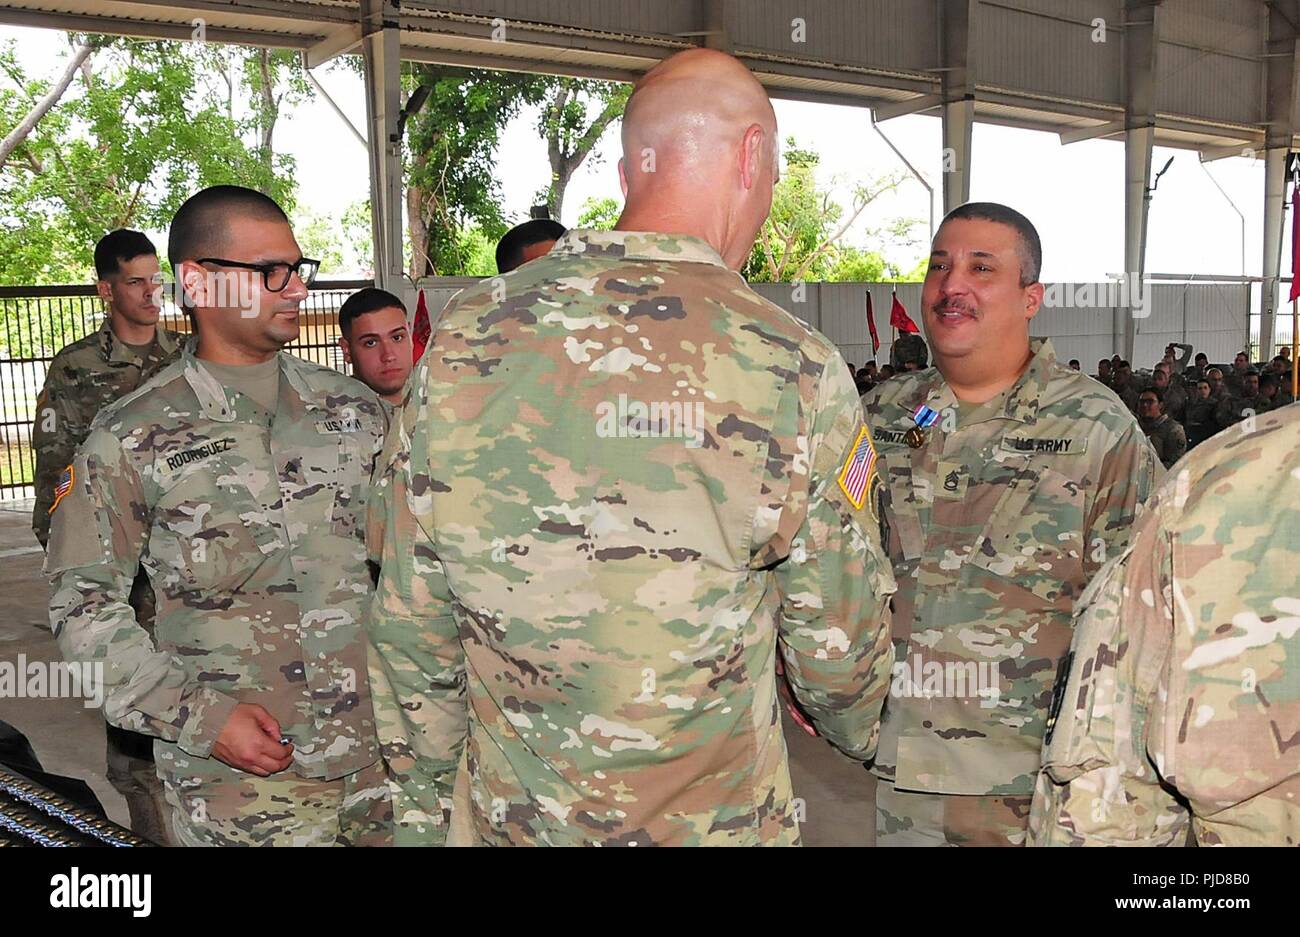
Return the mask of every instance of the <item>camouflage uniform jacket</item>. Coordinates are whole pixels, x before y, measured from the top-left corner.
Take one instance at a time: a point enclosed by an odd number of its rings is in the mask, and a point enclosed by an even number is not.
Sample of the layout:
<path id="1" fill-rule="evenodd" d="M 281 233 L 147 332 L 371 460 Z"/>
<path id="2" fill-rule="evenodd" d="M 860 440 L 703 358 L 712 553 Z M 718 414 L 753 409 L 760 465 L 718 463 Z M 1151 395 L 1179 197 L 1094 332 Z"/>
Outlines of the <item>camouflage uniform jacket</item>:
<path id="1" fill-rule="evenodd" d="M 368 662 L 377 733 L 394 813 L 394 845 L 444 845 L 452 807 L 453 784 L 467 729 L 464 656 L 451 612 L 451 594 L 441 565 L 419 525 L 431 484 L 426 464 L 421 460 L 419 472 L 411 471 L 412 456 L 423 459 L 426 424 L 423 409 L 402 405 L 391 410 L 390 430 L 367 504 L 367 547 L 371 564 L 383 572 L 367 618 Z M 425 379 L 425 368 L 417 364 L 404 403 L 409 402 L 412 388 Z"/>
<path id="2" fill-rule="evenodd" d="M 1215 413 L 1216 423 L 1220 429 L 1226 428 L 1253 416 L 1266 412 L 1270 409 L 1270 401 L 1262 395 L 1248 396 L 1244 389 L 1239 393 L 1227 393 L 1217 403 Z"/>
<path id="3" fill-rule="evenodd" d="M 244 395 L 226 389 L 186 350 L 180 360 L 101 414 L 72 465 L 67 494 L 56 508 L 45 571 L 52 577 L 51 621 L 62 651 L 69 660 L 106 662 L 105 716 L 114 724 L 157 737 L 196 758 L 205 758 L 237 703 L 260 703 L 277 721 L 296 746 L 291 772 L 307 778 L 335 779 L 375 762 L 377 755 L 361 626 L 372 583 L 365 567 L 364 510 L 371 472 L 386 429 L 379 402 L 363 384 L 281 352 L 278 408 L 273 418 Z M 147 572 L 157 599 L 156 647 L 136 621 L 125 597 L 138 564 Z"/>
<path id="4" fill-rule="evenodd" d="M 874 752 L 890 664 L 887 601 L 895 587 L 879 540 L 874 455 L 846 365 L 834 345 L 755 293 L 702 241 L 687 236 L 574 230 L 545 257 L 458 294 L 443 313 L 416 373 L 403 419 L 411 457 L 399 460 L 408 495 L 392 502 L 412 515 L 389 523 L 379 593 L 408 604 L 400 613 L 435 626 L 448 609 L 436 589 L 438 560 L 445 572 L 465 662 L 470 721 L 451 823 L 473 842 L 572 844 L 790 844 L 798 841 L 774 667 L 779 652 L 796 697 L 829 740 L 860 760 Z"/>
<path id="5" fill-rule="evenodd" d="M 1131 548 L 1099 574 L 1081 601 L 1071 655 L 1052 705 L 1056 718 L 1044 748 L 1044 764 L 1031 814 L 1031 833 L 1036 844 L 1183 845 L 1189 821 L 1197 842 L 1207 845 L 1296 845 L 1300 831 L 1300 611 L 1300 408 L 1260 415 L 1254 432 L 1230 431 L 1190 453 L 1157 492 L 1135 528 Z"/>
<path id="6" fill-rule="evenodd" d="M 1163 393 L 1163 410 L 1170 418 L 1179 423 L 1183 423 L 1186 418 L 1186 412 L 1189 400 L 1189 395 L 1188 391 L 1180 378 L 1174 377 Z"/>
<path id="7" fill-rule="evenodd" d="M 1162 465 L 1167 469 L 1173 466 L 1187 451 L 1187 436 L 1182 426 L 1167 414 L 1162 414 L 1157 421 L 1138 420 L 1141 427 Z"/>
<path id="8" fill-rule="evenodd" d="M 1109 390 L 1058 363 L 1050 342 L 1034 340 L 1031 363 L 1013 387 L 960 419 L 955 395 L 936 368 L 898 377 L 865 397 L 864 403 L 891 491 L 889 548 L 899 589 L 894 601 L 895 676 L 886 708 L 875 772 L 901 789 L 952 794 L 1028 795 L 1032 792 L 1055 670 L 1069 646 L 1073 605 L 1104 560 L 1126 547 L 1132 519 L 1162 470 L 1137 423 Z M 911 448 L 903 439 L 922 403 L 941 414 L 921 448 Z"/>
<path id="9" fill-rule="evenodd" d="M 142 359 L 129 347 L 115 337 L 107 316 L 98 331 L 66 346 L 53 359 L 48 369 L 44 387 L 38 399 L 32 434 L 32 445 L 36 458 L 34 481 L 35 504 L 32 519 L 32 530 L 43 547 L 48 542 L 51 508 L 60 476 L 89 432 L 92 421 L 101 409 L 130 392 L 179 356 L 182 335 L 158 326 L 153 344 Z"/>

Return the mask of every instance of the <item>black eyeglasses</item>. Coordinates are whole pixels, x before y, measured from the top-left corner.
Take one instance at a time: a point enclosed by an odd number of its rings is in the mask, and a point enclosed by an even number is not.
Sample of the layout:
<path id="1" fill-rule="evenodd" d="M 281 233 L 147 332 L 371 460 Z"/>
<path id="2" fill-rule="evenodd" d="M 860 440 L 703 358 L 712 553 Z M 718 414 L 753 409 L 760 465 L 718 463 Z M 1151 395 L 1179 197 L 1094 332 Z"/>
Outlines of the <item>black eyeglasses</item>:
<path id="1" fill-rule="evenodd" d="M 321 261 L 312 259 L 301 258 L 293 264 L 281 262 L 262 264 L 254 264 L 218 258 L 201 258 L 197 262 L 203 264 L 212 264 L 261 272 L 265 288 L 271 292 L 279 292 L 286 288 L 293 274 L 297 273 L 304 285 L 310 286 L 320 268 Z"/>

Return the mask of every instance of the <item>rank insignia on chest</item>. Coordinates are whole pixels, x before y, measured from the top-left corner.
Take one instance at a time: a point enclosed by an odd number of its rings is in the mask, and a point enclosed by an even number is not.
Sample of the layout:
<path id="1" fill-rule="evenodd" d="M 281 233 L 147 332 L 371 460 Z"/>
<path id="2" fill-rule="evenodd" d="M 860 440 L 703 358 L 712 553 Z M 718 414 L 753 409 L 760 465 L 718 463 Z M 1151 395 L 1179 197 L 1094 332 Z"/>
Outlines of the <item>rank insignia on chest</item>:
<path id="1" fill-rule="evenodd" d="M 937 475 L 938 483 L 934 496 L 950 499 L 964 499 L 967 493 L 969 480 L 969 475 L 964 465 L 956 462 L 941 462 L 938 466 Z"/>
<path id="2" fill-rule="evenodd" d="M 54 489 L 55 500 L 47 513 L 52 514 L 62 500 L 72 489 L 75 478 L 74 468 L 72 464 L 69 464 L 60 475 Z"/>
<path id="3" fill-rule="evenodd" d="M 855 509 L 861 509 L 865 502 L 867 493 L 876 465 L 876 454 L 869 431 L 866 426 L 862 426 L 837 477 L 837 483 Z"/>

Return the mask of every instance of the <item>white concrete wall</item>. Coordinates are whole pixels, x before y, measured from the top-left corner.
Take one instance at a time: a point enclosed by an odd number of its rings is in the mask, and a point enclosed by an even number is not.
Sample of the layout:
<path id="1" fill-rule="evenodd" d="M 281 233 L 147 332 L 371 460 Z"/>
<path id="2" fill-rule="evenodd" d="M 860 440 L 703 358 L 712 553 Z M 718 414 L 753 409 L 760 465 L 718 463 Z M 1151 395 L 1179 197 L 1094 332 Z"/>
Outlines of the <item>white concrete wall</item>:
<path id="1" fill-rule="evenodd" d="M 1246 284 L 1157 283 L 1146 286 L 1151 315 L 1139 320 L 1133 362 L 1134 369 L 1150 368 L 1162 355 L 1169 341 L 1187 342 L 1207 354 L 1212 362 L 1229 362 L 1245 344 L 1249 326 L 1250 298 Z M 755 290 L 830 338 L 848 361 L 860 366 L 872 358 L 865 308 L 866 290 L 871 292 L 880 348 L 874 356 L 879 363 L 887 363 L 894 335 L 889 323 L 892 294 L 895 290 L 906 311 L 924 329 L 920 306 L 921 283 L 818 283 L 801 284 L 753 283 Z M 1073 284 L 1047 285 L 1068 304 L 1042 308 L 1031 324 L 1031 336 L 1051 338 L 1062 362 L 1078 357 L 1085 371 L 1094 371 L 1098 360 L 1119 351 L 1113 335 L 1113 308 L 1097 302 L 1110 298 L 1097 285 Z M 422 282 L 431 316 L 436 318 L 446 301 L 458 290 L 477 281 L 470 278 L 431 278 Z M 408 298 L 413 311 L 414 292 Z"/>

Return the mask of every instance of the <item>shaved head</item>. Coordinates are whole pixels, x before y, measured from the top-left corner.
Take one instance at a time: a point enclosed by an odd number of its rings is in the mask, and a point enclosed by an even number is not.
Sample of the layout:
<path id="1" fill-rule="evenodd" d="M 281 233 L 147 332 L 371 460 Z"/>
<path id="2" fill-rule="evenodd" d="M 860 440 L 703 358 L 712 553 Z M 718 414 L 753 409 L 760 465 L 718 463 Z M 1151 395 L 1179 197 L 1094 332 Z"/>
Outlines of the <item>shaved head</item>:
<path id="1" fill-rule="evenodd" d="M 219 255 L 228 250 L 231 239 L 231 220 L 237 217 L 289 224 L 289 219 L 281 207 L 267 195 L 248 188 L 232 185 L 216 185 L 204 189 L 192 196 L 178 210 L 169 229 L 168 255 L 173 271 L 177 271 L 181 263 L 207 255 Z"/>
<path id="2" fill-rule="evenodd" d="M 715 50 L 693 49 L 672 56 L 653 68 L 638 82 L 628 102 L 622 126 L 623 158 L 619 165 L 627 201 L 618 229 L 693 234 L 709 242 L 734 269 L 740 269 L 770 208 L 772 189 L 777 177 L 777 141 L 775 113 L 762 86 L 737 59 Z"/>

